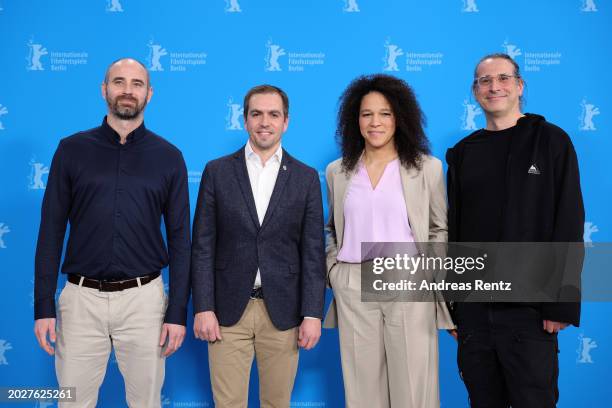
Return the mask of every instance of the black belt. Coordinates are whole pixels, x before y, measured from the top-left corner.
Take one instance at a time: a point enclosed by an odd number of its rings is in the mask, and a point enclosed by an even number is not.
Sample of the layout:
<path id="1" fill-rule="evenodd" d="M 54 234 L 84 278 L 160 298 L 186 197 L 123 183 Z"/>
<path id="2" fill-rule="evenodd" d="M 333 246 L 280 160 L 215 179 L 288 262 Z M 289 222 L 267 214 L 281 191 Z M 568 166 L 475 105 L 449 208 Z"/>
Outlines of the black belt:
<path id="1" fill-rule="evenodd" d="M 250 297 L 252 299 L 263 299 L 264 297 L 262 287 L 258 287 L 253 289 L 252 289 Z"/>
<path id="2" fill-rule="evenodd" d="M 83 279 L 82 286 L 89 288 L 97 289 L 103 292 L 109 292 L 120 291 L 139 286 L 138 279 L 140 279 L 140 286 L 145 285 L 160 276 L 160 272 L 158 272 L 148 275 L 142 277 L 118 281 L 107 281 L 99 280 L 83 277 L 77 274 L 68 274 L 68 281 L 77 285 L 81 284 L 81 279 Z"/>

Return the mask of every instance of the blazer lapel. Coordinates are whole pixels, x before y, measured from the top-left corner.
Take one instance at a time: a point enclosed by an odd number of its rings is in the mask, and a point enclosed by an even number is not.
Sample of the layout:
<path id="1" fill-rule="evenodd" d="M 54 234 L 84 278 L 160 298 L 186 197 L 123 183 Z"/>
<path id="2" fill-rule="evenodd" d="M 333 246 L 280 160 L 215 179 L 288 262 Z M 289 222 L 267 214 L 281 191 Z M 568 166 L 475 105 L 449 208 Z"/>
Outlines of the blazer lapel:
<path id="1" fill-rule="evenodd" d="M 254 198 L 249 179 L 245 158 L 245 152 L 244 147 L 234 154 L 234 170 L 244 199 L 249 213 L 256 227 L 260 227 L 255 205 Z"/>
<path id="2" fill-rule="evenodd" d="M 334 195 L 334 214 L 335 220 L 334 220 L 336 231 L 336 238 L 338 250 L 342 247 L 344 228 L 344 207 L 348 191 L 348 187 L 352 178 L 356 173 L 356 169 L 353 170 L 348 174 L 342 170 L 340 164 L 333 175 L 334 179 L 333 181 L 334 189 L 333 193 Z"/>
<path id="3" fill-rule="evenodd" d="M 418 177 L 420 172 L 413 168 L 407 169 L 403 166 L 400 166 L 400 175 L 403 189 L 403 193 L 409 222 L 413 236 L 416 242 L 427 242 L 429 236 L 425 236 L 422 226 L 424 222 L 429 222 L 422 219 L 421 204 L 426 201 L 423 196 L 424 193 L 421 185 L 422 177 Z"/>
<path id="4" fill-rule="evenodd" d="M 279 203 L 285 186 L 288 179 L 290 175 L 290 171 L 291 167 L 290 165 L 292 160 L 285 150 L 283 149 L 282 159 L 280 165 L 279 171 L 277 177 L 267 210 L 262 223 L 261 228 L 265 227 L 275 210 Z"/>

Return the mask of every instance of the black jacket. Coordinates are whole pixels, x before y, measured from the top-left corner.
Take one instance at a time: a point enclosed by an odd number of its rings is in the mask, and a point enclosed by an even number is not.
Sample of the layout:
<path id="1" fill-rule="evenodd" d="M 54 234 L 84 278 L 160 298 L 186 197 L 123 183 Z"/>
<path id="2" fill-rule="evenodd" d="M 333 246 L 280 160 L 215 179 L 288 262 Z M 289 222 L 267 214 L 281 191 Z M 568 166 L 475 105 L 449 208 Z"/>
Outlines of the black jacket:
<path id="1" fill-rule="evenodd" d="M 569 137 L 562 129 L 546 121 L 542 115 L 527 114 L 519 119 L 511 138 L 506 169 L 506 200 L 502 210 L 500 242 L 583 242 L 584 211 L 576 152 Z M 457 242 L 461 235 L 459 230 L 460 198 L 461 181 L 459 176 L 465 145 L 481 131 L 479 130 L 463 139 L 447 151 L 448 173 L 447 177 L 449 206 L 448 221 L 449 242 Z M 580 303 L 541 303 L 542 319 L 572 323 L 578 327 L 580 315 Z"/>

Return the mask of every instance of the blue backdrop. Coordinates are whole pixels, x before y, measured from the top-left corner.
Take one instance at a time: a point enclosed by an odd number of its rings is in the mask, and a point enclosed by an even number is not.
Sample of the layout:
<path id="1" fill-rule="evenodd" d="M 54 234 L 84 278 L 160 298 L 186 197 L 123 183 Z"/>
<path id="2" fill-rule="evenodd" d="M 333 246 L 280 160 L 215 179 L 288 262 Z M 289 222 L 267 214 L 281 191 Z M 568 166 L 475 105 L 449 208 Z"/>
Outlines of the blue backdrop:
<path id="1" fill-rule="evenodd" d="M 268 82 L 286 89 L 291 101 L 289 129 L 282 143 L 294 155 L 323 172 L 327 164 L 339 155 L 334 136 L 337 98 L 351 79 L 362 73 L 388 72 L 405 79 L 414 87 L 428 120 L 427 132 L 436 156 L 443 159 L 446 149 L 468 133 L 484 125 L 484 117 L 469 91 L 475 61 L 488 52 L 508 52 L 519 62 L 527 83 L 525 111 L 543 114 L 570 134 L 578 153 L 587 218 L 585 241 L 611 241 L 609 161 L 611 104 L 609 77 L 611 58 L 611 12 L 608 0 L 542 0 L 538 1 L 450 0 L 409 1 L 391 0 L 207 0 L 87 0 L 0 0 L 0 291 L 0 386 L 56 386 L 53 360 L 39 348 L 33 334 L 33 261 L 42 198 L 53 153 L 60 138 L 99 125 L 106 110 L 99 88 L 107 64 L 120 57 L 133 56 L 150 67 L 154 94 L 146 113 L 146 125 L 180 148 L 188 164 L 192 211 L 205 162 L 238 149 L 246 140 L 242 115 L 242 97 L 251 86 Z M 608 381 L 611 353 L 612 307 L 607 303 L 586 303 L 583 308 L 582 327 L 566 329 L 560 337 L 560 407 L 608 406 L 612 393 Z M 343 390 L 336 331 L 325 331 L 317 349 L 301 354 L 292 407 L 343 407 Z M 183 348 L 168 360 L 163 399 L 165 407 L 212 407 L 206 345 L 192 337 L 192 318 Z M 467 396 L 457 372 L 454 340 L 441 332 L 440 369 L 442 406 L 467 407 Z M 113 357 L 100 394 L 100 407 L 124 406 L 123 383 Z M 251 406 L 256 406 L 257 381 L 251 382 Z"/>

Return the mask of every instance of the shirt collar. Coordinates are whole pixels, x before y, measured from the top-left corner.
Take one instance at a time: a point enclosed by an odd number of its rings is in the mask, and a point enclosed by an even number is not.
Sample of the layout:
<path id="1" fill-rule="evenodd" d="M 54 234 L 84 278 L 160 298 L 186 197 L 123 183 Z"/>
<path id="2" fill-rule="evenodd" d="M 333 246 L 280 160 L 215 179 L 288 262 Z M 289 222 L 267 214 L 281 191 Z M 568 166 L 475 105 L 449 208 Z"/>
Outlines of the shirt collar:
<path id="1" fill-rule="evenodd" d="M 143 120 L 140 126 L 135 129 L 127 136 L 125 145 L 129 145 L 141 140 L 146 134 L 146 128 Z M 101 128 L 104 134 L 111 142 L 119 144 L 120 142 L 120 137 L 118 133 L 108 124 L 107 120 L 107 116 L 105 116 L 102 123 Z"/>
<path id="2" fill-rule="evenodd" d="M 245 146 L 245 156 L 247 160 L 254 160 L 261 163 L 261 159 L 253 150 L 249 139 Z M 268 161 L 272 160 L 277 162 L 280 164 L 282 160 L 282 147 L 279 143 L 279 146 L 275 152 L 272 156 Z"/>

